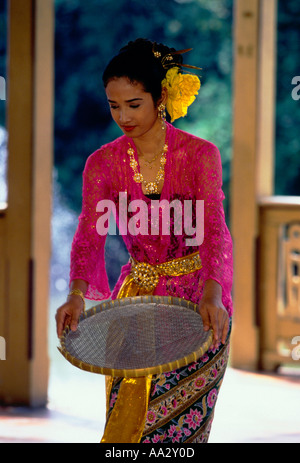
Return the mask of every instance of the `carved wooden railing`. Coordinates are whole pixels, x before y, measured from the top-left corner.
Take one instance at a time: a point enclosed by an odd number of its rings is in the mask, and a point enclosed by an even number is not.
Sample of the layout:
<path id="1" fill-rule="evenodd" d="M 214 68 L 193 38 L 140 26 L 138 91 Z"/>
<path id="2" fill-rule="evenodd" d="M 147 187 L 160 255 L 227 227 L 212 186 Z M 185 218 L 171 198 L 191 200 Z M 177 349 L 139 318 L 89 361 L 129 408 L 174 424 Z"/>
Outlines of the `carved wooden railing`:
<path id="1" fill-rule="evenodd" d="M 295 354 L 300 343 L 300 197 L 275 197 L 261 199 L 259 206 L 259 230 L 257 304 L 258 312 L 258 320 L 260 327 L 260 362 L 263 369 L 271 370 L 283 364 L 292 364 L 300 366 L 300 355 Z"/>

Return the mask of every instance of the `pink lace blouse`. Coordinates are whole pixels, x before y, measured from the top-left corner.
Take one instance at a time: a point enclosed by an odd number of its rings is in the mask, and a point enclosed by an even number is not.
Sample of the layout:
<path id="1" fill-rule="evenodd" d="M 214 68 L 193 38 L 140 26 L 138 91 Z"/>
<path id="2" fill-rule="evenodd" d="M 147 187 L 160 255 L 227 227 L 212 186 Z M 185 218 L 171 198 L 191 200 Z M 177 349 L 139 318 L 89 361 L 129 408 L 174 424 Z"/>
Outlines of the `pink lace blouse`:
<path id="1" fill-rule="evenodd" d="M 192 237 L 183 226 L 181 235 L 174 233 L 174 216 L 171 212 L 170 233 L 162 234 L 133 234 L 126 230 L 126 222 L 122 235 L 129 254 L 138 261 L 153 264 L 161 263 L 199 251 L 203 267 L 195 272 L 177 277 L 161 276 L 154 293 L 158 295 L 170 295 L 190 300 L 198 304 L 201 298 L 204 284 L 207 279 L 215 279 L 222 287 L 223 304 L 232 316 L 232 301 L 231 297 L 232 279 L 232 240 L 225 222 L 223 204 L 224 195 L 222 189 L 222 166 L 219 152 L 216 146 L 207 141 L 175 128 L 171 124 L 167 124 L 166 141 L 168 145 L 165 168 L 165 177 L 159 201 L 179 199 L 183 205 L 185 200 L 192 202 L 192 225 L 196 225 L 196 200 L 204 200 L 204 239 L 201 245 L 187 245 L 187 240 Z M 112 201 L 115 205 L 117 225 L 120 231 L 120 217 L 119 212 L 120 192 L 127 196 L 127 204 L 134 200 L 144 200 L 149 212 L 148 216 L 151 221 L 151 199 L 143 194 L 141 185 L 133 181 L 133 170 L 129 163 L 128 144 L 135 149 L 133 141 L 124 135 L 114 141 L 102 147 L 89 156 L 83 174 L 83 194 L 82 211 L 79 217 L 79 223 L 72 243 L 70 280 L 82 279 L 88 282 L 87 298 L 94 300 L 115 299 L 123 281 L 130 272 L 131 266 L 130 262 L 123 266 L 117 283 L 111 292 L 108 281 L 104 253 L 106 235 L 100 235 L 97 222 L 104 212 L 97 212 L 97 204 L 104 199 Z M 137 213 L 126 210 L 128 222 Z M 138 161 L 136 149 L 134 158 Z"/>

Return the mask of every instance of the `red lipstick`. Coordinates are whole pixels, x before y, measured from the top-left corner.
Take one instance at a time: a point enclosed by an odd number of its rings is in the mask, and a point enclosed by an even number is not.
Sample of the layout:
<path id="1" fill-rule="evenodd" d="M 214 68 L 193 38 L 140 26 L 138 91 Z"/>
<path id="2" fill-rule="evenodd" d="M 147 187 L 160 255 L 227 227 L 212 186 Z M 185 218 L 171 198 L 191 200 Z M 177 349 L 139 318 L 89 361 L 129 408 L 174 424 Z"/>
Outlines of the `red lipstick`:
<path id="1" fill-rule="evenodd" d="M 133 130 L 134 128 L 135 130 L 135 126 L 124 126 L 121 128 L 127 132 L 129 132 Z"/>

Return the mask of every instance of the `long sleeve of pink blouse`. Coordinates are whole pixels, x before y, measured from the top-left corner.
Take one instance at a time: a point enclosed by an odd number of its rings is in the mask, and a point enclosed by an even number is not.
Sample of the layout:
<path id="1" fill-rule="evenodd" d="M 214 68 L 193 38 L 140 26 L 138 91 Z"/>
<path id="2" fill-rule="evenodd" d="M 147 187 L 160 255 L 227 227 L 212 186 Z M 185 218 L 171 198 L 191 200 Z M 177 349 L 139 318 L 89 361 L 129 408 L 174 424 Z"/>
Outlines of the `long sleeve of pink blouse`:
<path id="1" fill-rule="evenodd" d="M 104 256 L 106 235 L 102 236 L 96 231 L 96 226 L 99 215 L 96 210 L 98 201 L 103 198 L 110 199 L 110 187 L 107 183 L 107 176 L 105 176 L 105 169 L 101 150 L 98 150 L 89 157 L 86 163 L 83 175 L 83 185 L 82 208 L 77 229 L 72 243 L 71 256 L 70 281 L 77 279 L 85 280 L 88 284 L 86 298 L 94 300 L 104 299 L 108 299 L 111 294 L 108 282 Z"/>
<path id="2" fill-rule="evenodd" d="M 190 254 L 199 250 L 202 263 L 202 269 L 185 276 L 172 278 L 166 285 L 170 294 L 174 296 L 186 298 L 196 303 L 200 302 L 205 282 L 210 278 L 216 281 L 222 286 L 222 302 L 231 316 L 233 311 L 231 294 L 233 274 L 232 241 L 225 219 L 223 201 L 225 197 L 222 188 L 222 166 L 220 152 L 214 144 L 208 141 L 171 127 L 170 144 L 172 148 L 172 153 L 166 166 L 166 188 L 163 192 L 168 199 L 180 198 L 183 202 L 188 199 L 203 201 L 204 209 L 204 232 L 203 241 L 197 248 L 196 244 L 191 246 L 186 245 L 186 235 L 171 238 L 168 244 L 168 260 L 177 257 Z M 193 212 L 194 225 L 196 220 L 195 213 Z"/>
<path id="3" fill-rule="evenodd" d="M 231 293 L 233 273 L 232 256 L 232 240 L 225 221 L 223 202 L 225 197 L 222 188 L 222 167 L 220 154 L 218 148 L 213 144 L 209 142 L 205 142 L 200 149 L 197 158 L 197 162 L 194 166 L 195 171 L 196 193 L 196 198 L 204 200 L 204 238 L 203 242 L 199 247 L 199 251 L 203 266 L 201 275 L 202 285 L 208 279 L 212 279 L 218 282 L 222 286 L 223 300 L 224 304 L 231 314 L 232 308 Z"/>

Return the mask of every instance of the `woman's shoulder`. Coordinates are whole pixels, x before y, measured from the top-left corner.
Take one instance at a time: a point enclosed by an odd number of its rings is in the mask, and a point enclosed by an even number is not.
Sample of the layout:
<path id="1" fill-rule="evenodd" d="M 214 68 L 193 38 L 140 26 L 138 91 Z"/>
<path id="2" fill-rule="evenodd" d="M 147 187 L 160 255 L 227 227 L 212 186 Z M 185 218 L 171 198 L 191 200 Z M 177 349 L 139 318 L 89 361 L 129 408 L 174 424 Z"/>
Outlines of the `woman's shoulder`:
<path id="1" fill-rule="evenodd" d="M 184 152 L 186 160 L 190 169 L 198 171 L 200 167 L 204 171 L 212 170 L 217 171 L 222 171 L 222 165 L 221 156 L 218 147 L 212 142 L 200 137 L 182 130 L 176 129 L 176 146 L 175 150 L 179 152 Z"/>
<path id="2" fill-rule="evenodd" d="M 217 147 L 214 143 L 210 141 L 200 137 L 194 134 L 189 133 L 181 129 L 175 128 L 176 137 L 177 143 L 179 146 L 184 148 L 184 146 L 189 149 L 192 149 L 194 154 L 196 150 L 200 153 L 210 152 L 214 152 L 218 153 L 219 151 Z"/>
<path id="3" fill-rule="evenodd" d="M 118 138 L 101 146 L 88 156 L 86 163 L 85 169 L 97 166 L 101 167 L 104 163 L 107 168 L 111 164 L 116 157 L 116 155 L 120 150 L 121 147 L 124 146 L 125 141 L 125 137 L 122 136 Z"/>

